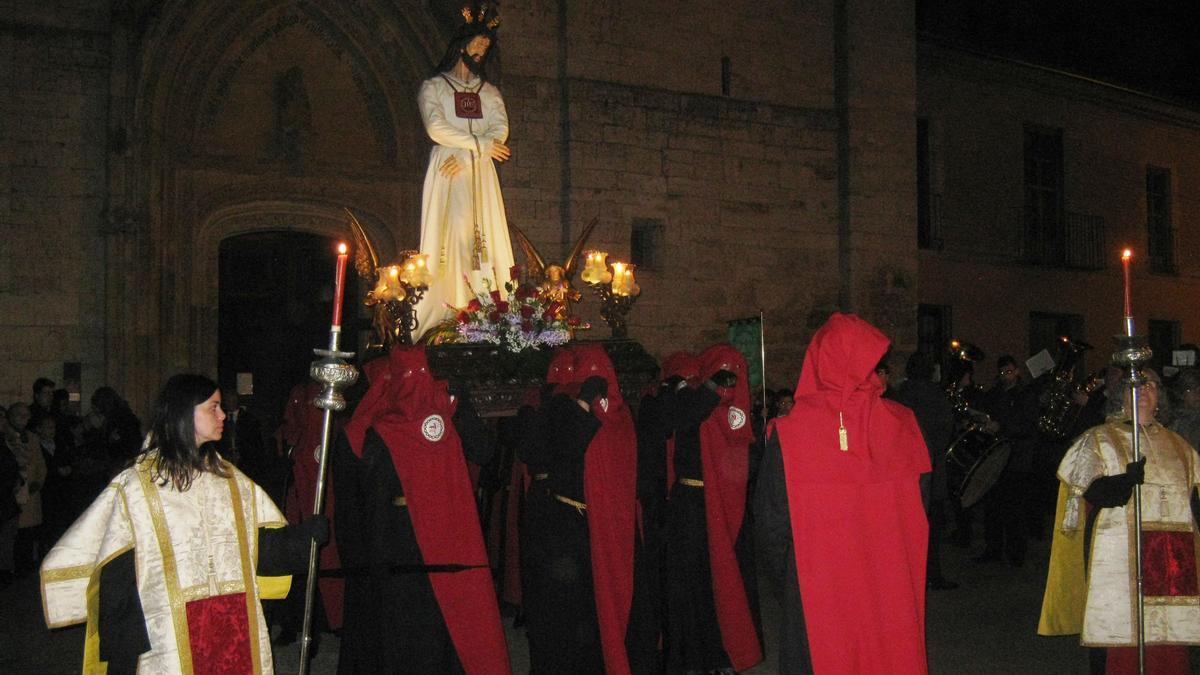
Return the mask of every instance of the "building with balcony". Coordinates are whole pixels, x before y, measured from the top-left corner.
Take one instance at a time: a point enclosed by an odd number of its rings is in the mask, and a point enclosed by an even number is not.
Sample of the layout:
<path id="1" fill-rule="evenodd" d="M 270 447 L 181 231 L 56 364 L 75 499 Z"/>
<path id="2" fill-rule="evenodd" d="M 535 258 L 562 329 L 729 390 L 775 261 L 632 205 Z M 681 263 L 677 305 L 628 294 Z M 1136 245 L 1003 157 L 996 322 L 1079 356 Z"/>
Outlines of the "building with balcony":
<path id="1" fill-rule="evenodd" d="M 1055 341 L 1064 334 L 1095 346 L 1086 358 L 1086 369 L 1099 368 L 1111 356 L 1111 337 L 1122 330 L 1122 247 L 1133 248 L 1132 305 L 1138 332 L 1149 336 L 1159 365 L 1170 362 L 1170 352 L 1181 343 L 1200 339 L 1200 180 L 1200 111 L 1185 105 L 1077 75 L 950 46 L 925 37 L 917 45 L 917 234 L 919 267 L 918 342 L 929 349 L 954 337 L 975 343 L 988 354 L 983 380 L 990 380 L 995 357 L 1007 353 L 1022 358 L 1048 347 L 1053 355 Z"/>

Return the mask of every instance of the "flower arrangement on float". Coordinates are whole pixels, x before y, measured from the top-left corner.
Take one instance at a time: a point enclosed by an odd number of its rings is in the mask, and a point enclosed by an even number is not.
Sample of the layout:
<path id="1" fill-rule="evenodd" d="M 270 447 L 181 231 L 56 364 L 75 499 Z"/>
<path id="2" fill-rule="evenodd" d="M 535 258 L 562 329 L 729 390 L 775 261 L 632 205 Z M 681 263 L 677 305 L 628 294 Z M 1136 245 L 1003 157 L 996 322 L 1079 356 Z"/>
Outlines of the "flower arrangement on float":
<path id="1" fill-rule="evenodd" d="M 563 345 L 571 339 L 573 331 L 589 327 L 576 317 L 565 317 L 566 305 L 548 296 L 542 288 L 522 279 L 522 268 L 514 265 L 510 270 L 510 280 L 504 284 L 504 291 L 487 287 L 481 293 L 470 287 L 475 297 L 464 308 L 454 308 L 458 341 L 469 343 L 488 343 L 500 346 L 511 352 Z"/>

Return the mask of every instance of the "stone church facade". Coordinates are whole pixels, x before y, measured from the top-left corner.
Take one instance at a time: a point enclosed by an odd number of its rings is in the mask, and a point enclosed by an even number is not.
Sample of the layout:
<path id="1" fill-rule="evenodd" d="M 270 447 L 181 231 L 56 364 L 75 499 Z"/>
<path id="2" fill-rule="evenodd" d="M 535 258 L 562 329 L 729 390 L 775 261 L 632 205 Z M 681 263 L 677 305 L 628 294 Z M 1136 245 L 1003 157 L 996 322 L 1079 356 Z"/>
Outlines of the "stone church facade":
<path id="1" fill-rule="evenodd" d="M 385 256 L 418 244 L 421 183 L 429 147 L 414 104 L 417 87 L 439 60 L 453 26 L 454 2 L 408 0 L 51 0 L 17 4 L 0 23 L 0 144 L 0 342 L 8 352 L 0 364 L 0 401 L 26 399 L 34 377 L 63 378 L 64 364 L 78 364 L 83 399 L 100 384 L 113 385 L 143 414 L 161 381 L 173 371 L 217 371 L 218 246 L 228 238 L 251 232 L 290 231 L 346 238 L 344 207 L 354 208 Z M 650 222 L 656 235 L 655 265 L 638 273 L 643 293 L 630 318 L 630 332 L 656 356 L 721 340 L 728 320 L 764 312 L 770 386 L 794 383 L 807 336 L 836 308 L 856 311 L 882 326 L 903 349 L 916 345 L 917 268 L 915 170 L 916 53 L 912 7 L 904 1 L 828 0 L 820 2 L 579 2 L 528 0 L 503 3 L 496 78 L 509 108 L 513 159 L 500 170 L 509 215 L 549 257 L 559 257 L 591 218 L 600 220 L 591 243 L 626 259 L 633 227 Z M 607 336 L 590 297 L 580 309 Z"/>

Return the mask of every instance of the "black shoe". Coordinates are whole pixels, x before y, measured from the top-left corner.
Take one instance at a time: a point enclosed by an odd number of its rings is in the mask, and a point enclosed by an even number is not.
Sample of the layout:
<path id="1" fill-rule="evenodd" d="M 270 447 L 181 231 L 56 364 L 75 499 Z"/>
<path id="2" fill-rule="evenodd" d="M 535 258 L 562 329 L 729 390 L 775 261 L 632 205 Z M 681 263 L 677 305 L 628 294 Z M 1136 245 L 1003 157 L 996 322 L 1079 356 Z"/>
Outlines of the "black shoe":
<path id="1" fill-rule="evenodd" d="M 984 553 L 972 558 L 973 563 L 982 563 L 999 562 L 1002 558 L 1000 554 L 986 551 Z"/>
<path id="2" fill-rule="evenodd" d="M 927 580 L 927 588 L 930 590 L 953 590 L 958 588 L 960 584 L 943 578 L 940 577 Z"/>

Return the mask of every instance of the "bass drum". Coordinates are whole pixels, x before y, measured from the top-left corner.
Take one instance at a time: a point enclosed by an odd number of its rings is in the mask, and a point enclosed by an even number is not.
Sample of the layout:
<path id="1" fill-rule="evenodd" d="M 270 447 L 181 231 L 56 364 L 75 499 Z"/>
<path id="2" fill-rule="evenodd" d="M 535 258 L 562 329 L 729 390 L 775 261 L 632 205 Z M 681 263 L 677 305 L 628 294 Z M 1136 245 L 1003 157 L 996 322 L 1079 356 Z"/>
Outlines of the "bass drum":
<path id="1" fill-rule="evenodd" d="M 1011 447 L 1007 441 L 980 430 L 968 430 L 960 435 L 951 445 L 946 454 L 947 481 L 950 494 L 959 500 L 963 508 L 969 508 L 979 501 L 997 482 L 1010 457 Z"/>

